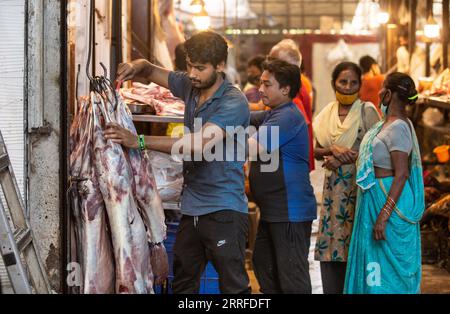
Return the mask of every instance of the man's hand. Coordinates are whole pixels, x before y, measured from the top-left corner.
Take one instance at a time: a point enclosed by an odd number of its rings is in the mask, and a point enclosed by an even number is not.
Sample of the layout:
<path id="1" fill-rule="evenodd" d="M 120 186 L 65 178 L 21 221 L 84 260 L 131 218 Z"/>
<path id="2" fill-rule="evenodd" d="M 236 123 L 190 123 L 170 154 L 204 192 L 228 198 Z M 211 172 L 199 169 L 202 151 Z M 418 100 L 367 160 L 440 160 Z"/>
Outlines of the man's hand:
<path id="1" fill-rule="evenodd" d="M 131 80 L 137 75 L 137 71 L 136 66 L 132 63 L 123 63 L 118 66 L 117 77 L 117 81 L 121 81 L 123 82 Z"/>
<path id="2" fill-rule="evenodd" d="M 118 66 L 117 74 L 117 78 L 116 80 L 120 82 L 123 82 L 131 80 L 140 75 L 148 75 L 147 71 L 151 66 L 151 65 L 148 61 L 143 59 L 138 59 L 140 60 L 136 60 L 129 63 L 123 63 Z"/>
<path id="3" fill-rule="evenodd" d="M 109 123 L 111 124 L 107 124 L 105 133 L 104 134 L 106 139 L 111 141 L 122 145 L 127 148 L 138 149 L 139 145 L 138 136 L 134 134 L 128 130 L 114 123 Z"/>

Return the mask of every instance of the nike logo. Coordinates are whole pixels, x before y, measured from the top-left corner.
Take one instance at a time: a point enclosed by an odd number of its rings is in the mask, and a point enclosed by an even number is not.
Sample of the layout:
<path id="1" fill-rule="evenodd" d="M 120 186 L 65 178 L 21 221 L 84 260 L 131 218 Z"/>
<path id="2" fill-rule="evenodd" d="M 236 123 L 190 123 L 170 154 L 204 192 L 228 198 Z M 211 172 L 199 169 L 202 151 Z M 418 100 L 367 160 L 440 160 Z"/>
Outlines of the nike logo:
<path id="1" fill-rule="evenodd" d="M 226 240 L 222 240 L 217 243 L 217 247 L 220 247 L 226 244 L 228 242 Z"/>

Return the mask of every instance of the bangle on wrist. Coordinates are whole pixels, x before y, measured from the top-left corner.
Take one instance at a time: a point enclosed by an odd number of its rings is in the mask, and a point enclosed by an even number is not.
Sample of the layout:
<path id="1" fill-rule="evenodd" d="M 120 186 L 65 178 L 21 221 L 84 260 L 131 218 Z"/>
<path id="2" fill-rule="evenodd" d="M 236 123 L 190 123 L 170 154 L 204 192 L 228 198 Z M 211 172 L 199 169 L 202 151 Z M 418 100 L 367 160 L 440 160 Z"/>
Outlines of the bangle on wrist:
<path id="1" fill-rule="evenodd" d="M 389 208 L 389 210 L 385 207 L 384 206 L 383 210 L 389 217 L 392 213 L 392 212 Z"/>
<path id="2" fill-rule="evenodd" d="M 390 197 L 388 197 L 388 200 L 395 209 L 396 206 L 396 202 Z"/>

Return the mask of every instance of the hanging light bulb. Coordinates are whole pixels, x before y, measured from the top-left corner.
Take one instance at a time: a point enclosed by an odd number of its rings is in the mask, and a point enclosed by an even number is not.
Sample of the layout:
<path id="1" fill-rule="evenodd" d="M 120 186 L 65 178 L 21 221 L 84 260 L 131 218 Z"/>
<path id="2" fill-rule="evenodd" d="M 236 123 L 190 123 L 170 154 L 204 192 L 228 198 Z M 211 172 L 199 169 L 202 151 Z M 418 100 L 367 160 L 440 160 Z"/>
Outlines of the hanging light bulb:
<path id="1" fill-rule="evenodd" d="M 427 20 L 427 22 L 424 27 L 424 36 L 428 38 L 429 39 L 435 39 L 439 37 L 440 35 L 440 28 L 439 24 L 435 21 L 432 15 L 430 15 Z"/>
<path id="2" fill-rule="evenodd" d="M 388 12 L 386 12 L 380 11 L 377 15 L 376 19 L 379 24 L 386 24 L 389 20 L 390 16 Z"/>
<path id="3" fill-rule="evenodd" d="M 193 17 L 193 21 L 194 25 L 197 30 L 205 30 L 209 29 L 211 24 L 211 20 L 209 16 L 204 7 L 203 5 L 202 8 L 200 12 Z"/>
<path id="4" fill-rule="evenodd" d="M 193 13 L 197 14 L 201 12 L 205 5 L 203 0 L 193 0 L 190 5 L 190 8 Z"/>

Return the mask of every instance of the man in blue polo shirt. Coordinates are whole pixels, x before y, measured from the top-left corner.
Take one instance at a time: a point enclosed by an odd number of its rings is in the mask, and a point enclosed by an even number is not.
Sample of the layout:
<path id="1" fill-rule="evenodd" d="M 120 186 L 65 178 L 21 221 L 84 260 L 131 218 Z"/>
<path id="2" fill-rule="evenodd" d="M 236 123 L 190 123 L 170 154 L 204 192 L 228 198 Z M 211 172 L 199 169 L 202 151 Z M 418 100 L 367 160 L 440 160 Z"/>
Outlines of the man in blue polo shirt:
<path id="1" fill-rule="evenodd" d="M 301 293 L 308 294 L 312 293 L 308 259 L 312 221 L 317 218 L 316 200 L 309 176 L 309 154 L 308 127 L 304 118 L 292 100 L 300 89 L 300 68 L 278 59 L 274 59 L 265 63 L 261 81 L 260 91 L 264 105 L 271 107 L 269 111 L 252 113 L 251 124 L 258 128 L 258 132 L 249 139 L 250 152 L 259 152 L 259 158 L 251 163 L 250 182 L 252 194 L 261 211 L 261 219 L 257 234 L 253 258 L 255 273 L 263 293 Z M 279 165 L 276 169 L 270 169 L 269 164 Z M 266 155 L 273 158 L 261 158 Z"/>
<path id="2" fill-rule="evenodd" d="M 233 129 L 237 128 L 246 129 L 249 123 L 250 114 L 245 96 L 226 79 L 224 73 L 228 52 L 228 46 L 224 38 L 216 33 L 208 31 L 195 35 L 185 43 L 187 58 L 187 73 L 173 72 L 160 68 L 145 60 L 139 60 L 119 66 L 118 80 L 126 81 L 138 76 L 142 76 L 159 85 L 170 89 L 174 95 L 184 100 L 186 104 L 184 122 L 190 133 L 180 139 L 165 137 L 145 137 L 145 148 L 168 153 L 180 150 L 184 157 L 184 176 L 185 182 L 181 204 L 182 217 L 177 234 L 174 250 L 174 279 L 172 285 L 174 293 L 190 294 L 199 293 L 200 278 L 209 259 L 219 274 L 219 284 L 222 293 L 230 294 L 249 293 L 249 280 L 245 268 L 245 252 L 248 227 L 248 203 L 245 195 L 243 166 L 245 161 L 246 137 L 239 136 Z M 105 132 L 107 138 L 128 147 L 139 148 L 139 138 L 117 125 L 111 124 Z M 211 152 L 216 158 L 204 155 L 205 150 Z M 239 157 L 239 151 L 244 151 Z"/>

